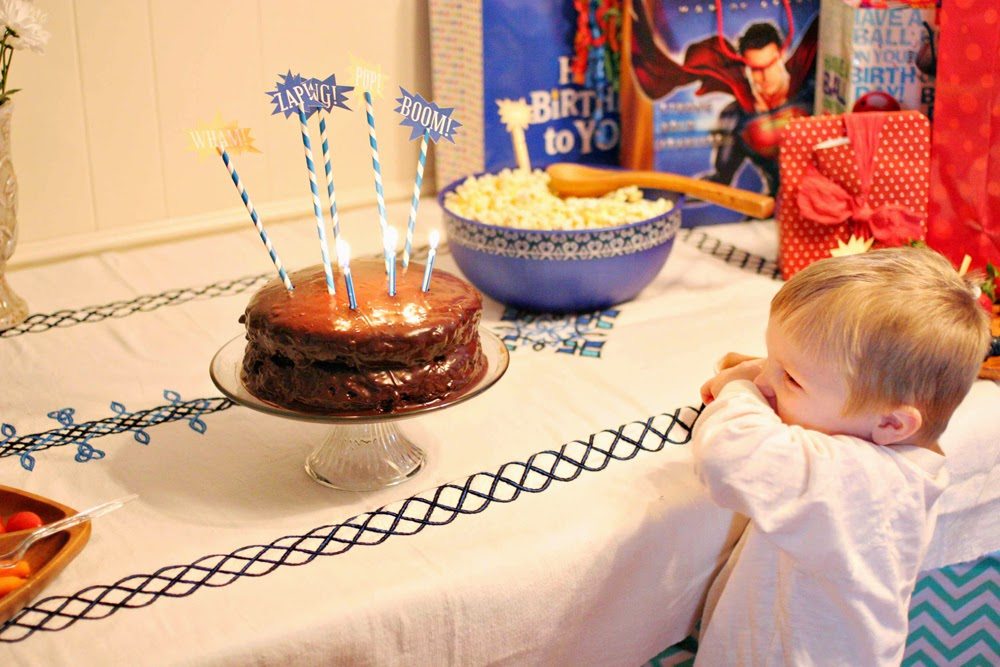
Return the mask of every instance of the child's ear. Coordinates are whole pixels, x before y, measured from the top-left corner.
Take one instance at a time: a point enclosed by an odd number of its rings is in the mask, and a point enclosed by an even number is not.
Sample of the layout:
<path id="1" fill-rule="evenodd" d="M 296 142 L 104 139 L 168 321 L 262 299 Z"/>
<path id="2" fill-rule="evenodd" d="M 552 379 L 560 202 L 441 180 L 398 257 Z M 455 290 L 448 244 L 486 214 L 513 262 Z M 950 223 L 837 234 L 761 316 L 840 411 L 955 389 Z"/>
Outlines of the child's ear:
<path id="1" fill-rule="evenodd" d="M 877 415 L 872 434 L 872 441 L 879 445 L 890 445 L 904 442 L 919 430 L 922 425 L 922 415 L 916 407 L 909 405 L 902 405 L 888 412 L 882 412 Z"/>

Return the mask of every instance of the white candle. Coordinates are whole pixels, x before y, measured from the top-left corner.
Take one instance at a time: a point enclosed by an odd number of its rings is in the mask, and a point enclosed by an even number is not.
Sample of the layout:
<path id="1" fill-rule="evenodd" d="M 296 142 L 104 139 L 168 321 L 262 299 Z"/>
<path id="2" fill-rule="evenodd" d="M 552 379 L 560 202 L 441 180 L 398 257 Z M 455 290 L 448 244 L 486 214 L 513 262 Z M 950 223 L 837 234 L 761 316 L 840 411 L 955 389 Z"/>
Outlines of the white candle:
<path id="1" fill-rule="evenodd" d="M 439 231 L 435 229 L 430 232 L 429 239 L 430 247 L 424 273 L 421 291 L 425 292 L 429 291 L 430 283 L 433 267 L 434 259 L 436 255 L 436 250 L 439 243 Z"/>

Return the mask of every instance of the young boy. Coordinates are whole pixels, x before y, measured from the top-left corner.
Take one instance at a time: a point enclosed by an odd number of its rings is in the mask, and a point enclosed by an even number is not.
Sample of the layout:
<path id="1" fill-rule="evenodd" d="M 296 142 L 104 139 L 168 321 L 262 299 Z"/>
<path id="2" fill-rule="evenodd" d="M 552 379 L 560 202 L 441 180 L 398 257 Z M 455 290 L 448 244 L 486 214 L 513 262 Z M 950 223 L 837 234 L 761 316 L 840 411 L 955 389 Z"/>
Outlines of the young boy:
<path id="1" fill-rule="evenodd" d="M 709 591 L 703 618 L 696 665 L 848 665 L 853 667 L 901 664 L 906 639 L 909 599 L 935 523 L 934 503 L 947 484 L 944 456 L 936 441 L 974 380 L 989 343 L 989 319 L 973 291 L 946 259 L 930 250 L 905 247 L 821 260 L 793 276 L 773 298 L 766 336 L 768 356 L 763 359 L 726 355 L 731 365 L 703 385 L 702 396 L 707 405 L 693 429 L 695 468 L 716 503 L 748 517 L 750 522 Z"/>

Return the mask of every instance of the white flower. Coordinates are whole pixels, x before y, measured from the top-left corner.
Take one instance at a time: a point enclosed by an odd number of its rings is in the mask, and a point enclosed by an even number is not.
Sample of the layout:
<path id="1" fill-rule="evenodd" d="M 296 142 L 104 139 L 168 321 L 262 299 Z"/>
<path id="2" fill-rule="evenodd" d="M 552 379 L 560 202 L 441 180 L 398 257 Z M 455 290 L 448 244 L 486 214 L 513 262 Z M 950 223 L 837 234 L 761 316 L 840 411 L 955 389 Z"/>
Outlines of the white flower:
<path id="1" fill-rule="evenodd" d="M 45 13 L 30 3 L 23 0 L 0 0 L 0 28 L 4 29 L 4 35 L 8 29 L 11 33 L 6 41 L 9 46 L 15 49 L 27 49 L 41 53 L 49 38 L 49 33 L 43 29 L 42 25 L 46 18 Z"/>

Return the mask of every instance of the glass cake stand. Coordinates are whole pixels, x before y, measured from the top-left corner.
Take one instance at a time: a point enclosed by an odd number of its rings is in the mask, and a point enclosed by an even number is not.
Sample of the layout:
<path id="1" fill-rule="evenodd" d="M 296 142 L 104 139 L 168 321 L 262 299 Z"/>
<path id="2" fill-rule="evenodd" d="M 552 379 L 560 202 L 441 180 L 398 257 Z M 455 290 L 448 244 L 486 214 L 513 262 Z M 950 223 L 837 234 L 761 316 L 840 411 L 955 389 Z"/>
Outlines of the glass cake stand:
<path id="1" fill-rule="evenodd" d="M 425 462 L 425 453 L 399 430 L 397 421 L 450 407 L 479 395 L 493 385 L 506 371 L 509 364 L 509 355 L 505 345 L 494 333 L 480 327 L 480 340 L 487 363 L 486 373 L 480 380 L 463 391 L 445 400 L 406 408 L 388 413 L 312 413 L 281 407 L 259 399 L 246 389 L 240 377 L 246 341 L 242 335 L 230 340 L 214 356 L 210 365 L 210 376 L 217 387 L 234 403 L 268 414 L 285 418 L 333 425 L 331 432 L 308 456 L 305 463 L 306 472 L 316 481 L 331 488 L 353 491 L 370 491 L 398 484 L 415 475 Z"/>

